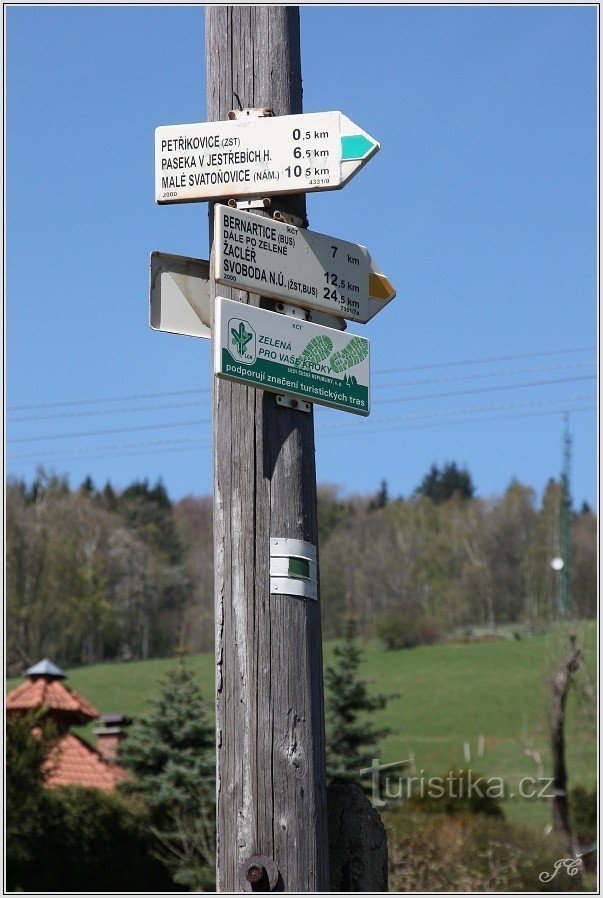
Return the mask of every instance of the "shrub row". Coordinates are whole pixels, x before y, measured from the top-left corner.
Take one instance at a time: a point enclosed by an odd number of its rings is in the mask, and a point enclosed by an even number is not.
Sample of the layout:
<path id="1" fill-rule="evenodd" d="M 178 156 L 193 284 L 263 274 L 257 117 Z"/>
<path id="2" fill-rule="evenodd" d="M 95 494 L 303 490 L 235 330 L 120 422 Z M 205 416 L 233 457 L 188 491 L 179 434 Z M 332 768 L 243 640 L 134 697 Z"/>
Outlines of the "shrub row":
<path id="1" fill-rule="evenodd" d="M 437 620 L 428 616 L 416 617 L 410 617 L 403 614 L 391 613 L 376 622 L 376 634 L 384 643 L 388 649 L 412 648 L 421 645 L 430 645 L 437 641 L 441 635 L 440 626 Z"/>
<path id="2" fill-rule="evenodd" d="M 76 892 L 180 891 L 164 867 L 153 855 L 152 836 L 144 808 L 113 794 L 82 787 L 64 787 L 41 790 L 36 803 L 37 825 L 27 833 L 25 844 L 21 843 L 19 852 L 7 850 L 7 885 L 9 891 Z"/>

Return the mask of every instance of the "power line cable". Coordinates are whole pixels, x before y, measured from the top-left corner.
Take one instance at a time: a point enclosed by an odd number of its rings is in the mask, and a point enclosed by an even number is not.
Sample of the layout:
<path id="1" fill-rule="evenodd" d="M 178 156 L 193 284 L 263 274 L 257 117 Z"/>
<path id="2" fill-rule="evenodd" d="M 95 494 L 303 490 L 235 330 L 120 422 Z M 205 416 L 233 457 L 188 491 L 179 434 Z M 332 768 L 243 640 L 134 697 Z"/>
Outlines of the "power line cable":
<path id="1" fill-rule="evenodd" d="M 40 453 L 23 453 L 10 456 L 15 459 L 33 459 L 43 457 L 67 456 L 79 454 L 86 454 L 91 452 L 108 451 L 141 447 L 158 447 L 186 443 L 197 443 L 203 437 L 188 437 L 186 438 L 176 438 L 164 440 L 153 440 L 136 443 L 122 443 L 105 446 L 98 446 L 78 447 L 64 450 L 44 451 Z"/>
<path id="2" fill-rule="evenodd" d="M 372 384 L 371 389 L 376 390 L 402 386 L 411 386 L 426 385 L 434 383 L 444 383 L 495 377 L 505 377 L 528 373 L 535 373 L 591 367 L 592 362 L 578 362 L 565 365 L 553 365 L 518 368 L 502 372 L 498 371 L 492 371 L 403 381 L 399 381 L 383 384 Z M 147 406 L 132 406 L 125 408 L 84 411 L 57 412 L 43 415 L 35 415 L 9 419 L 8 424 L 27 423 L 38 421 L 106 415 L 131 414 L 177 408 L 194 408 L 206 405 L 211 401 L 209 399 L 178 403 L 165 403 Z"/>
<path id="3" fill-rule="evenodd" d="M 466 390 L 459 390 L 442 393 L 422 394 L 414 396 L 395 397 L 387 399 L 380 399 L 372 401 L 372 405 L 376 405 L 432 399 L 474 394 L 478 393 L 502 391 L 543 386 L 548 386 L 595 379 L 596 375 L 593 374 L 559 379 L 554 379 L 542 381 L 526 382 L 518 384 L 499 385 L 495 386 L 475 388 Z"/>
<path id="4" fill-rule="evenodd" d="M 140 412 L 146 412 L 176 408 L 187 408 L 204 406 L 208 404 L 210 399 L 191 402 L 175 403 L 168 403 L 146 406 L 139 406 L 123 408 L 86 411 L 52 413 L 43 415 L 37 415 L 10 419 L 7 423 L 12 424 L 64 418 L 70 418 L 85 417 L 103 415 L 128 414 Z"/>
<path id="5" fill-rule="evenodd" d="M 458 360 L 454 362 L 444 362 L 430 363 L 417 366 L 399 367 L 387 369 L 381 369 L 378 373 L 393 373 L 405 371 L 424 370 L 439 368 L 451 367 L 454 365 L 463 365 L 482 364 L 497 361 L 517 360 L 531 358 L 571 353 L 578 353 L 590 351 L 595 351 L 595 347 L 584 347 L 582 348 L 574 348 L 555 350 L 550 350 L 524 354 L 515 354 Z"/>
<path id="6" fill-rule="evenodd" d="M 595 398 L 589 395 L 576 396 L 560 398 L 556 397 L 512 403 L 501 403 L 489 406 L 479 406 L 461 409 L 439 410 L 404 414 L 391 416 L 366 418 L 359 419 L 355 426 L 359 428 L 363 426 L 394 421 L 423 419 L 424 418 L 462 415 L 507 409 L 523 408 L 546 405 L 557 404 L 564 406 L 571 402 L 584 401 L 589 401 Z M 324 422 L 319 428 L 338 429 L 350 426 L 350 422 Z"/>
<path id="7" fill-rule="evenodd" d="M 466 359 L 391 368 L 374 371 L 375 375 L 449 367 L 542 357 L 564 354 L 591 352 L 595 351 L 596 347 L 584 347 L 542 351 L 531 353 L 512 354 L 484 357 L 476 359 Z M 92 404 L 100 404 L 112 402 L 130 401 L 206 393 L 211 392 L 211 387 L 172 391 L 132 394 L 117 396 L 57 401 L 34 404 L 9 406 L 6 411 L 25 411 L 48 408 Z"/>
<path id="8" fill-rule="evenodd" d="M 47 408 L 67 406 L 73 406 L 91 404 L 99 404 L 112 402 L 131 401 L 155 398 L 163 398 L 175 396 L 204 393 L 210 393 L 211 387 L 206 388 L 197 388 L 186 390 L 133 394 L 110 397 L 104 397 L 75 400 L 55 401 L 36 404 L 13 406 L 7 407 L 7 411 L 24 411 Z"/>
<path id="9" fill-rule="evenodd" d="M 371 384 L 371 389 L 382 389 L 399 386 L 408 386 L 423 385 L 471 380 L 478 380 L 484 378 L 509 377 L 524 374 L 532 374 L 592 367 L 594 362 L 575 362 L 562 365 L 555 365 L 535 366 L 511 369 L 504 371 L 491 371 L 468 373 L 457 375 L 447 375 L 431 378 L 424 378 L 415 380 L 395 381 L 383 384 Z"/>
<path id="10" fill-rule="evenodd" d="M 148 455 L 163 454 L 171 452 L 198 451 L 211 446 L 210 442 L 195 441 L 194 444 L 183 446 L 177 446 L 169 448 L 160 448 L 139 450 L 109 454 L 87 455 L 83 460 L 87 462 L 95 460 L 109 460 L 127 457 L 136 457 L 142 455 Z M 80 461 L 70 456 L 58 456 L 49 460 L 49 464 L 55 464 L 63 461 L 68 462 Z"/>
<path id="11" fill-rule="evenodd" d="M 211 423 L 211 419 L 201 419 L 189 421 L 174 422 L 167 424 L 151 424 L 120 428 L 105 429 L 96 431 L 76 432 L 50 435 L 14 438 L 6 441 L 8 443 L 18 443 L 80 437 L 85 436 L 95 436 L 113 433 L 120 433 L 149 430 L 198 425 Z"/>
<path id="12" fill-rule="evenodd" d="M 532 400 L 515 403 L 500 403 L 495 405 L 424 412 L 410 413 L 403 415 L 359 420 L 355 427 L 359 428 L 363 426 L 367 433 L 375 424 L 409 420 L 414 420 L 435 417 L 451 417 L 492 411 L 539 406 L 546 404 L 559 404 L 564 407 L 573 402 L 592 400 L 592 396 L 575 396 L 561 398 L 553 397 L 542 400 Z M 39 452 L 12 455 L 11 458 L 19 459 L 28 458 L 37 458 L 113 450 L 138 447 L 171 445 L 182 443 L 194 442 L 203 438 L 199 437 L 184 437 L 125 444 L 115 444 L 111 446 L 98 446 L 80 447 L 69 449 L 47 450 L 43 449 Z M 352 426 L 350 422 L 328 423 L 317 424 L 317 430 L 339 429 Z"/>
<path id="13" fill-rule="evenodd" d="M 471 418 L 465 420 L 428 423 L 387 428 L 379 428 L 375 430 L 360 430 L 335 434 L 324 434 L 325 438 L 352 436 L 370 436 L 374 433 L 396 432 L 402 430 L 411 430 L 489 422 L 496 421 L 559 415 L 564 409 L 557 409 L 548 411 L 508 415 Z M 130 452 L 120 452 L 116 454 L 106 454 L 88 455 L 86 460 L 105 459 L 110 459 L 132 456 L 187 451 L 196 451 L 211 445 L 211 441 L 205 441 L 200 438 L 191 438 L 187 440 L 158 441 L 158 448 L 142 449 Z M 52 461 L 73 460 L 70 451 L 47 454 L 54 456 Z M 574 407 L 570 410 L 572 414 L 585 411 L 595 411 L 597 406 Z M 17 455 L 13 457 L 20 460 L 26 459 L 39 460 L 40 456 Z M 189 443 L 191 445 L 165 446 L 165 444 Z M 132 444 L 146 447 L 152 444 L 147 442 L 140 444 Z M 101 447 L 88 447 L 93 451 Z"/>
<path id="14" fill-rule="evenodd" d="M 445 398 L 463 395 L 469 395 L 486 392 L 554 385 L 595 379 L 596 375 L 584 375 L 570 378 L 555 379 L 544 381 L 525 382 L 521 384 L 515 384 L 476 388 L 467 390 L 422 394 L 415 396 L 395 397 L 388 399 L 374 400 L 373 405 L 413 401 L 438 398 Z M 49 440 L 73 438 L 150 429 L 164 429 L 172 427 L 189 426 L 197 424 L 211 424 L 211 419 L 197 420 L 164 424 L 154 424 L 140 425 L 129 427 L 104 429 L 96 431 L 76 432 L 35 436 L 11 438 L 6 443 L 39 442 Z"/>
<path id="15" fill-rule="evenodd" d="M 546 416 L 558 416 L 563 413 L 563 408 L 539 412 L 528 412 L 509 415 L 469 418 L 463 420 L 445 421 L 428 423 L 403 425 L 393 427 L 377 428 L 369 432 L 372 434 L 379 434 L 404 430 L 408 430 L 470 424 L 504 420 L 517 419 Z M 366 436 L 368 432 L 360 430 L 356 431 L 345 431 L 335 434 L 324 434 L 325 439 L 334 436 L 340 437 L 359 436 Z M 573 408 L 570 410 L 572 414 L 585 411 L 596 411 L 596 405 Z"/>

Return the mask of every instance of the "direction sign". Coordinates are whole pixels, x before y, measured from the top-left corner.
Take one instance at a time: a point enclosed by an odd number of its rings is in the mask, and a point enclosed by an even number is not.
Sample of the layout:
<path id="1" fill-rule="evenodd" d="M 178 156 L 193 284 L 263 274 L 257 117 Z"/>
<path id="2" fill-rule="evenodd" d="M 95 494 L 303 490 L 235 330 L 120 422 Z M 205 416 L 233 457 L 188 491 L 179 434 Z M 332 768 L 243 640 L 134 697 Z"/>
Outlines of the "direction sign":
<path id="1" fill-rule="evenodd" d="M 396 292 L 386 277 L 379 273 L 367 249 L 363 246 L 218 204 L 215 208 L 215 278 L 218 283 L 286 301 L 307 308 L 322 310 L 341 317 L 366 323 L 396 296 Z"/>
<path id="2" fill-rule="evenodd" d="M 215 315 L 214 372 L 217 376 L 269 391 L 341 409 L 365 416 L 369 414 L 369 397 L 370 375 L 369 356 L 370 344 L 366 338 L 347 334 L 333 329 L 224 298 L 216 297 Z"/>
<path id="3" fill-rule="evenodd" d="M 306 192 L 341 188 L 378 150 L 380 144 L 339 111 L 288 116 L 253 118 L 239 118 L 234 120 L 158 127 L 155 132 L 155 179 L 156 201 L 161 204 L 178 202 Z"/>
<path id="4" fill-rule="evenodd" d="M 154 251 L 151 255 L 150 266 L 150 325 L 153 329 L 178 334 L 207 338 L 211 338 L 210 323 L 209 262 L 202 260 Z"/>

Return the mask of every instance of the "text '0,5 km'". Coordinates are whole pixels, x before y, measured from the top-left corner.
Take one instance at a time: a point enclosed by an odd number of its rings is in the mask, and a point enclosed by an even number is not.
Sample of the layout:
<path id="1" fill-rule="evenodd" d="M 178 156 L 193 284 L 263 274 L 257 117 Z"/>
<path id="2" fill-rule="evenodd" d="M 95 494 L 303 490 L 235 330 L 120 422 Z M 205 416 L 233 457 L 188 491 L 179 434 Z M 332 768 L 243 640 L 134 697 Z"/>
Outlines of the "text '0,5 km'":
<path id="1" fill-rule="evenodd" d="M 379 273 L 367 249 L 363 246 L 218 204 L 215 208 L 215 278 L 218 283 L 277 299 L 363 323 L 367 322 L 395 297 L 395 291 L 385 276 Z"/>
<path id="2" fill-rule="evenodd" d="M 167 203 L 306 192 L 341 188 L 379 150 L 379 143 L 339 111 L 286 116 L 257 118 L 158 127 L 155 132 L 155 190 L 157 203 Z"/>

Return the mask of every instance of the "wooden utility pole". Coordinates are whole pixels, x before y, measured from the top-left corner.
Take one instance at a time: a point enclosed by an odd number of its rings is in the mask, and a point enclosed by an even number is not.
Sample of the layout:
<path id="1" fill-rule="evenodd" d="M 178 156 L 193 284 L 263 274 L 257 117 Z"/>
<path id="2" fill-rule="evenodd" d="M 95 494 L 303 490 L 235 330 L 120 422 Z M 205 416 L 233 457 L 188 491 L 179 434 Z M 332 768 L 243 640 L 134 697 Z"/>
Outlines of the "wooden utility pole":
<path id="1" fill-rule="evenodd" d="M 214 378 L 214 497 L 217 729 L 217 890 L 238 892 L 258 878 L 253 890 L 268 890 L 268 872 L 255 865 L 246 881 L 240 877 L 252 857 L 260 855 L 278 867 L 277 891 L 328 891 L 328 864 L 320 601 L 270 592 L 270 538 L 293 538 L 317 545 L 317 525 L 313 414 L 279 406 L 273 393 Z M 208 121 L 223 120 L 238 106 L 271 109 L 276 116 L 303 112 L 298 7 L 242 6 L 207 6 L 205 12 Z M 276 209 L 305 218 L 305 195 L 273 197 L 268 216 Z M 273 304 L 254 295 L 213 285 L 214 294 L 273 309 Z M 210 205 L 210 235 L 214 208 Z"/>

